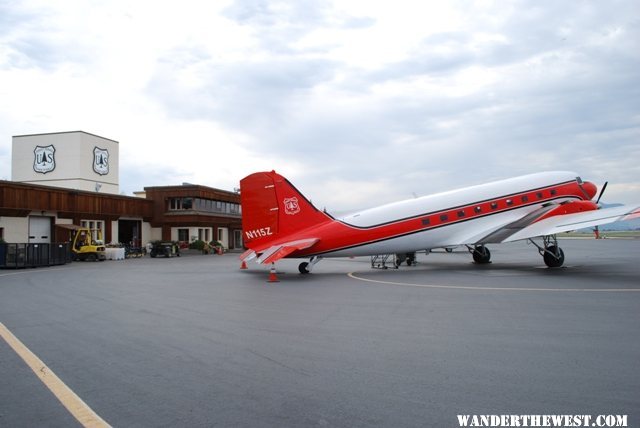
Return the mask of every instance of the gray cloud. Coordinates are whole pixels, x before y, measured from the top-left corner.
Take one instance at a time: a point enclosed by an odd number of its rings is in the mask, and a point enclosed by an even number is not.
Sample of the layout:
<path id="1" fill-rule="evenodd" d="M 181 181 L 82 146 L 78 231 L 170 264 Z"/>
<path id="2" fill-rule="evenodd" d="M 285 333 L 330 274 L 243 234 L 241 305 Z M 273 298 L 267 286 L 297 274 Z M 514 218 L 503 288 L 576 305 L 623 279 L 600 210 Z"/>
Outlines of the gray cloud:
<path id="1" fill-rule="evenodd" d="M 51 72 L 63 64 L 73 63 L 80 69 L 91 63 L 92 59 L 99 55 L 95 48 L 91 46 L 91 41 L 76 37 L 73 28 L 67 28 L 57 20 L 57 16 L 46 7 L 42 10 L 34 11 L 25 6 L 21 7 L 2 2 L 0 6 L 0 46 L 4 46 L 5 58 L 0 60 L 0 64 L 4 68 L 14 68 L 23 69 L 36 68 Z"/>
<path id="2" fill-rule="evenodd" d="M 320 192 L 313 198 L 331 200 L 331 195 L 322 195 L 321 184 L 331 177 L 355 181 L 380 180 L 379 202 L 386 202 L 394 197 L 439 190 L 545 169 L 575 169 L 586 177 L 640 181 L 640 168 L 637 164 L 640 136 L 640 84 L 637 72 L 640 66 L 638 6 L 633 1 L 591 2 L 519 1 L 499 4 L 500 9 L 460 3 L 468 27 L 429 35 L 416 43 L 406 58 L 392 62 L 379 61 L 378 68 L 360 68 L 335 60 L 330 54 L 338 41 L 328 41 L 326 47 L 301 48 L 303 38 L 317 30 L 340 30 L 346 36 L 375 27 L 376 21 L 366 16 L 343 16 L 327 2 L 293 2 L 253 0 L 235 2 L 224 11 L 224 17 L 249 30 L 258 45 L 239 55 L 246 59 L 225 62 L 210 54 L 209 41 L 201 40 L 196 44 L 183 37 L 179 45 L 167 48 L 145 86 L 145 95 L 163 108 L 168 120 L 216 122 L 221 127 L 247 136 L 246 150 L 282 160 L 272 168 L 283 169 L 290 161 L 305 168 L 299 184 Z M 45 36 L 51 28 L 45 25 L 43 31 L 11 39 L 12 47 L 26 66 L 54 67 L 64 61 L 86 64 L 85 48 L 70 59 L 65 51 L 74 45 L 63 37 L 50 43 Z M 458 93 L 446 91 L 462 73 L 471 74 L 476 71 L 489 73 L 497 81 Z M 148 173 L 141 177 L 128 173 L 122 180 L 142 181 L 135 189 L 155 183 Z M 431 91 L 421 89 L 419 82 L 430 82 Z M 10 18 L 0 17 L 0 24 Z"/>
<path id="3" fill-rule="evenodd" d="M 211 119 L 223 122 L 228 126 L 243 130 L 252 130 L 263 137 L 283 126 L 289 119 L 290 109 L 297 108 L 296 104 L 303 103 L 306 93 L 315 86 L 332 78 L 336 64 L 324 60 L 283 58 L 275 60 L 222 64 L 196 59 L 195 63 L 204 82 L 195 88 L 191 88 L 180 80 L 180 71 L 185 65 L 182 61 L 164 60 L 149 84 L 147 90 L 149 94 L 160 101 L 172 116 L 195 119 Z M 167 56 L 175 59 L 176 55 L 172 54 Z"/>

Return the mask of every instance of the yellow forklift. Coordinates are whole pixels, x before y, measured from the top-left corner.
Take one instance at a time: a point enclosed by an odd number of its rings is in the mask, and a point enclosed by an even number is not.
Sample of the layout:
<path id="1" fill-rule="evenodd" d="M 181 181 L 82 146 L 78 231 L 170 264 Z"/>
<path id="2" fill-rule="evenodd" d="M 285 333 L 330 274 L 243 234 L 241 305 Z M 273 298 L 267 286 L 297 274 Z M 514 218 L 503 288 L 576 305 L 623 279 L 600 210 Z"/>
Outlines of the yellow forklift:
<path id="1" fill-rule="evenodd" d="M 73 260 L 88 261 L 104 261 L 106 258 L 104 242 L 102 236 L 102 231 L 99 229 L 91 229 L 76 225 L 63 225 L 57 224 L 56 226 L 71 230 L 71 250 Z"/>

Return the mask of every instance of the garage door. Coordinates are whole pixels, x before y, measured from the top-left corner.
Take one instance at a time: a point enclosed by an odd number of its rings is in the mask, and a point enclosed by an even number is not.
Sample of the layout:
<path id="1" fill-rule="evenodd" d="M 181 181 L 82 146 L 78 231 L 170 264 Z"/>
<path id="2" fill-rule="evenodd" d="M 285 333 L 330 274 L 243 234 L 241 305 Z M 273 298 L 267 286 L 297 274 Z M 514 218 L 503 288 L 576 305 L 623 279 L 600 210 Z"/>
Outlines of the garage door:
<path id="1" fill-rule="evenodd" d="M 31 216 L 29 219 L 29 243 L 51 243 L 51 217 Z"/>

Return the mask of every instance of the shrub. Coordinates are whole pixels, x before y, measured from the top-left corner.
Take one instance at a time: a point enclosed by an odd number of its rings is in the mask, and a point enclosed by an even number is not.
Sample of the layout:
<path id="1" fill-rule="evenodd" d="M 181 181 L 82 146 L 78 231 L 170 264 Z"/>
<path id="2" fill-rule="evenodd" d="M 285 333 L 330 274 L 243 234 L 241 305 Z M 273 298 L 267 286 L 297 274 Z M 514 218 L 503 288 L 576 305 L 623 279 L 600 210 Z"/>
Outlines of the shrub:
<path id="1" fill-rule="evenodd" d="M 195 240 L 189 244 L 189 248 L 201 251 L 203 250 L 205 243 L 204 241 L 200 240 Z"/>

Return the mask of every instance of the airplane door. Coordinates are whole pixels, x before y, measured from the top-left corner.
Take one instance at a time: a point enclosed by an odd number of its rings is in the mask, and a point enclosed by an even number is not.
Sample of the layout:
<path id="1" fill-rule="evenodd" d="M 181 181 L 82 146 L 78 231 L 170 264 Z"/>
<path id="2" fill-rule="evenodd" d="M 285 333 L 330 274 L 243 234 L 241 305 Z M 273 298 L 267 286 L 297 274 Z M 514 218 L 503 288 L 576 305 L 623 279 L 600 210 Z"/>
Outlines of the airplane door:
<path id="1" fill-rule="evenodd" d="M 51 243 L 51 217 L 33 216 L 29 216 L 29 243 Z"/>

